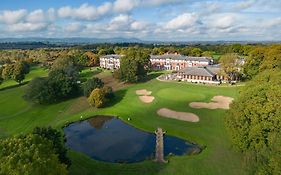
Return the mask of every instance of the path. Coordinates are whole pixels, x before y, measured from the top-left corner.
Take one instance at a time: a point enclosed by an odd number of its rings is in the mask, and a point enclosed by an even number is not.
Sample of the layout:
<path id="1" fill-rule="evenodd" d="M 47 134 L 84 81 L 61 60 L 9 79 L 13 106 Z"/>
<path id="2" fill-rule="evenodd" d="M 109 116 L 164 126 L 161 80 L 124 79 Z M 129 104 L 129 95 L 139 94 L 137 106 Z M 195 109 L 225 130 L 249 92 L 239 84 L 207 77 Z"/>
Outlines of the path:
<path id="1" fill-rule="evenodd" d="M 155 130 L 156 138 L 156 144 L 155 157 L 155 161 L 159 163 L 167 163 L 166 159 L 165 161 L 164 158 L 164 147 L 163 134 L 164 136 L 165 132 L 163 132 L 162 128 L 157 128 L 156 132 Z"/>

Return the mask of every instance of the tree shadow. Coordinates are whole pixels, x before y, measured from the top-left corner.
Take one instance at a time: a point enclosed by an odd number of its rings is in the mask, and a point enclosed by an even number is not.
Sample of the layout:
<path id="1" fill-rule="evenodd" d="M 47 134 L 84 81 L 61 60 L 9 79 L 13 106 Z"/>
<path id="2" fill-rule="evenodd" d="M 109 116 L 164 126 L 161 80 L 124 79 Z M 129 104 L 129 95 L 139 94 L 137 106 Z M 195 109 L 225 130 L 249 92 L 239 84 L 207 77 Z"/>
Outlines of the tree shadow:
<path id="1" fill-rule="evenodd" d="M 127 90 L 125 89 L 120 89 L 122 90 L 115 91 L 114 94 L 114 98 L 113 98 L 109 101 L 105 107 L 111 107 L 117 104 L 123 99 L 127 92 Z"/>
<path id="2" fill-rule="evenodd" d="M 159 71 L 159 73 L 157 70 L 156 72 L 152 72 L 147 75 L 147 77 L 141 82 L 146 82 L 156 78 L 159 77 L 159 76 L 164 74 L 164 73 Z"/>
<path id="3" fill-rule="evenodd" d="M 20 84 L 17 84 L 9 86 L 2 88 L 0 88 L 0 91 L 2 91 L 15 88 L 22 86 L 23 86 L 29 83 L 29 81 L 27 81 Z"/>

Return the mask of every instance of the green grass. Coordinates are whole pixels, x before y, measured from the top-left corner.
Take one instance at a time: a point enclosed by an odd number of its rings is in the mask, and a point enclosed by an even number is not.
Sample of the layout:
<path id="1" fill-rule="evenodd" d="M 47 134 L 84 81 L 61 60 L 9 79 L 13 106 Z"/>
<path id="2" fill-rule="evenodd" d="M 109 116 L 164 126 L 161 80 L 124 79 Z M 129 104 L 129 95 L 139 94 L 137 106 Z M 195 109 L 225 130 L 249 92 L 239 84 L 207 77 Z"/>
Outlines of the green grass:
<path id="1" fill-rule="evenodd" d="M 189 107 L 188 103 L 194 101 L 209 101 L 214 95 L 221 95 L 230 96 L 236 98 L 238 93 L 239 87 L 223 87 L 200 85 L 172 82 L 161 82 L 155 79 L 148 82 L 129 86 L 116 92 L 116 99 L 109 107 L 97 110 L 90 108 L 87 104 L 85 98 L 76 98 L 57 104 L 44 106 L 40 105 L 33 105 L 24 101 L 22 98 L 25 86 L 0 91 L 0 136 L 4 137 L 15 134 L 30 132 L 34 126 L 52 126 L 56 128 L 60 128 L 70 122 L 79 120 L 82 115 L 84 119 L 98 114 L 113 115 L 118 116 L 126 122 L 140 129 L 152 132 L 158 127 L 162 127 L 166 131 L 168 135 L 172 135 L 206 146 L 202 153 L 192 156 L 179 156 L 169 157 L 169 163 L 164 165 L 157 164 L 151 161 L 145 161 L 140 163 L 126 164 L 113 164 L 96 161 L 91 159 L 85 155 L 72 151 L 68 152 L 73 162 L 70 168 L 70 174 L 97 174 L 102 175 L 119 174 L 123 175 L 146 174 L 150 175 L 157 174 L 166 175 L 199 174 L 246 174 L 243 167 L 241 155 L 233 151 L 224 126 L 225 110 L 194 109 Z M 192 112 L 196 114 L 200 117 L 200 122 L 196 123 L 185 122 L 161 117 L 157 115 L 156 111 L 161 107 L 166 107 L 175 110 L 186 112 Z M 135 93 L 136 90 L 145 88 L 151 91 L 156 100 L 151 104 L 142 104 Z M 127 121 L 130 116 L 131 120 Z"/>
<path id="2" fill-rule="evenodd" d="M 24 84 L 24 83 L 28 82 L 34 78 L 35 77 L 42 77 L 47 76 L 47 70 L 44 69 L 39 67 L 32 67 L 30 71 L 30 73 L 28 73 L 25 77 L 25 78 L 22 83 Z M 18 85 L 18 83 L 16 81 L 12 80 L 5 80 L 0 86 L 0 90 L 4 88 L 5 88 Z"/>
<path id="3" fill-rule="evenodd" d="M 213 57 L 214 60 L 219 60 L 222 55 L 220 54 L 214 54 Z"/>

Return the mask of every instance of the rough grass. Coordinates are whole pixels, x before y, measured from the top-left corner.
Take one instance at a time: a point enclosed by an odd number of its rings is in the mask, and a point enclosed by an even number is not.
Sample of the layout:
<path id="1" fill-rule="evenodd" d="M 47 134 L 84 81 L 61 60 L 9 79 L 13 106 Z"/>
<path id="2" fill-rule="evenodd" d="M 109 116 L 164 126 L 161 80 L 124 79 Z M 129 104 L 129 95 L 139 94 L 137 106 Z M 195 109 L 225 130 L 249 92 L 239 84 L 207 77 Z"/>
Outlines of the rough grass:
<path id="1" fill-rule="evenodd" d="M 30 132 L 36 126 L 51 126 L 60 128 L 69 122 L 80 120 L 81 115 L 84 118 L 93 116 L 99 114 L 119 116 L 123 120 L 136 127 L 147 131 L 152 132 L 158 127 L 162 127 L 166 131 L 168 135 L 172 135 L 206 146 L 203 152 L 198 155 L 190 156 L 179 156 L 169 157 L 169 163 L 164 165 L 160 165 L 149 160 L 141 163 L 127 164 L 113 164 L 95 161 L 82 154 L 72 151 L 68 152 L 73 162 L 70 168 L 70 174 L 96 174 L 103 175 L 118 174 L 123 175 L 146 174 L 150 175 L 157 174 L 161 175 L 206 174 L 246 174 L 242 162 L 240 154 L 233 151 L 224 126 L 225 110 L 194 109 L 189 107 L 188 104 L 193 101 L 199 101 L 208 102 L 213 96 L 218 95 L 229 96 L 235 98 L 237 95 L 239 87 L 220 87 L 168 82 L 161 82 L 157 80 L 152 80 L 148 82 L 124 87 L 120 90 L 116 91 L 116 99 L 106 108 L 97 110 L 82 104 L 86 104 L 83 98 L 77 98 L 56 104 L 50 105 L 33 105 L 24 101 L 22 97 L 25 86 L 0 91 L 0 138 L 14 134 Z M 164 107 L 185 112 L 190 112 L 194 113 L 200 117 L 200 122 L 196 123 L 192 123 L 165 118 L 158 116 L 156 112 L 158 109 Z M 140 101 L 134 92 L 139 89 L 145 89 L 150 90 L 155 98 L 154 102 L 150 104 L 145 104 Z M 127 121 L 130 116 L 131 120 Z"/>

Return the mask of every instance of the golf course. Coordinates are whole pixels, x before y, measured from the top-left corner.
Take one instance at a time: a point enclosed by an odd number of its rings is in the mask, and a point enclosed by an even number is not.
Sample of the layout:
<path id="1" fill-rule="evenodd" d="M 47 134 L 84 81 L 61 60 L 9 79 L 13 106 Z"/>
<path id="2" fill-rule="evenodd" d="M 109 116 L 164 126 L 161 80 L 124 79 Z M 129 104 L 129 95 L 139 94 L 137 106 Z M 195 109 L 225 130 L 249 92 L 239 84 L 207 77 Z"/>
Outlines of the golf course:
<path id="1" fill-rule="evenodd" d="M 221 96 L 230 97 L 236 99 L 239 92 L 239 86 L 225 86 L 194 84 L 172 81 L 166 82 L 155 79 L 160 72 L 154 72 L 150 73 L 151 79 L 143 83 L 131 84 L 122 84 L 113 79 L 110 71 L 99 71 L 93 68 L 80 72 L 80 76 L 85 79 L 95 77 L 100 77 L 106 83 L 110 84 L 115 91 L 115 97 L 106 107 L 98 109 L 91 107 L 88 103 L 86 98 L 82 96 L 74 98 L 54 104 L 46 105 L 33 104 L 23 99 L 24 91 L 27 85 L 25 84 L 18 86 L 12 81 L 7 81 L 0 85 L 0 137 L 4 138 L 9 136 L 28 133 L 35 127 L 51 126 L 62 131 L 63 127 L 73 122 L 86 119 L 98 115 L 103 115 L 116 116 L 125 122 L 139 129 L 153 133 L 159 127 L 166 131 L 166 135 L 174 136 L 202 146 L 204 148 L 201 153 L 196 155 L 170 156 L 166 157 L 168 164 L 159 164 L 149 160 L 137 163 L 108 163 L 94 160 L 84 154 L 69 150 L 68 154 L 72 162 L 69 171 L 70 174 L 91 174 L 108 175 L 112 174 L 131 175 L 138 174 L 142 175 L 146 174 L 153 175 L 173 175 L 194 174 L 198 175 L 209 174 L 217 175 L 220 174 L 239 175 L 246 174 L 246 168 L 243 164 L 242 156 L 232 148 L 230 140 L 225 128 L 224 121 L 227 109 L 192 108 L 189 103 L 196 102 L 204 102 L 208 103 L 216 96 Z M 195 122 L 184 121 L 158 115 L 157 110 L 165 108 L 175 111 L 195 114 L 199 119 Z M 38 67 L 34 67 L 26 77 L 25 82 L 29 81 L 33 78 L 46 76 L 48 72 Z M 135 92 L 143 89 L 150 91 L 149 96 L 155 97 L 145 104 Z"/>

